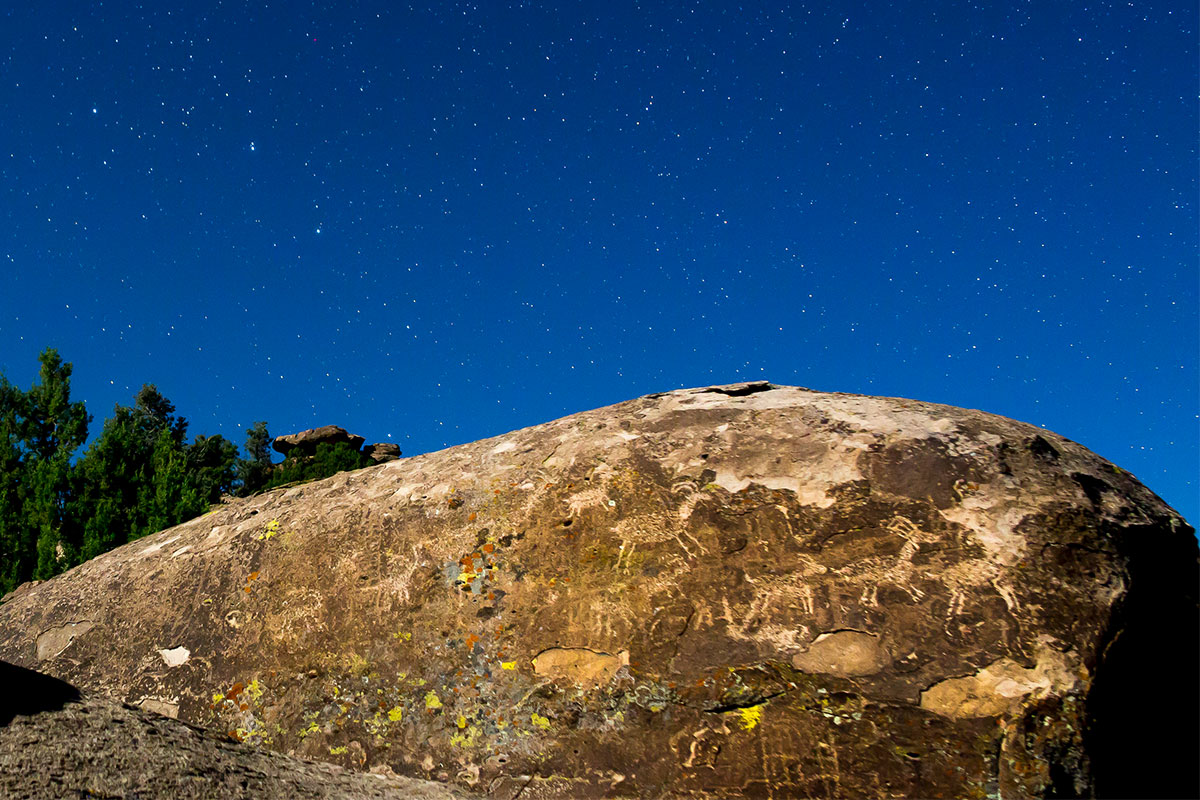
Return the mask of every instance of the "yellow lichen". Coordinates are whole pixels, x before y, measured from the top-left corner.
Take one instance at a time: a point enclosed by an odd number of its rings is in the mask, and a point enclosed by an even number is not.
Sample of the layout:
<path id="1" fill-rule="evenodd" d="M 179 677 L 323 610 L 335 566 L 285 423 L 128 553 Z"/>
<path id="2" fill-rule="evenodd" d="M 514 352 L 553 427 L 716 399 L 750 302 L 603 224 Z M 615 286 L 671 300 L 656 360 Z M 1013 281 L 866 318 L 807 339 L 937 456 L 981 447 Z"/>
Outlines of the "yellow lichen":
<path id="1" fill-rule="evenodd" d="M 501 662 L 502 669 L 507 670 L 516 670 L 516 661 L 509 661 L 507 662 Z"/>
<path id="2" fill-rule="evenodd" d="M 461 729 L 465 728 L 467 724 L 467 720 L 464 715 L 460 715 L 456 721 L 457 727 Z"/>
<path id="3" fill-rule="evenodd" d="M 330 754 L 335 755 L 339 755 L 344 754 L 348 752 L 348 746 L 338 746 L 336 747 L 330 747 L 329 750 Z"/>
<path id="4" fill-rule="evenodd" d="M 467 729 L 465 734 L 460 733 L 456 733 L 451 736 L 450 742 L 452 746 L 470 747 L 475 744 L 480 732 L 478 727 L 472 725 Z"/>
<path id="5" fill-rule="evenodd" d="M 766 704 L 760 704 L 754 706 L 738 709 L 741 719 L 741 723 L 744 730 L 750 730 L 757 726 L 761 720 L 763 706 Z"/>
<path id="6" fill-rule="evenodd" d="M 312 720 L 306 728 L 300 730 L 298 734 L 301 739 L 306 738 L 308 735 L 319 732 L 319 728 L 316 722 Z"/>
<path id="7" fill-rule="evenodd" d="M 428 710 L 438 709 L 442 707 L 442 703 L 436 693 L 431 690 L 425 696 L 425 705 Z"/>
<path id="8" fill-rule="evenodd" d="M 348 671 L 353 675 L 361 677 L 367 674 L 370 670 L 370 666 L 367 660 L 356 653 L 352 652 L 347 654 L 344 660 Z"/>
<path id="9" fill-rule="evenodd" d="M 402 720 L 403 711 L 401 707 L 398 706 L 391 709 L 388 713 L 389 720 L 393 722 L 398 722 Z"/>
<path id="10" fill-rule="evenodd" d="M 536 726 L 540 727 L 545 730 L 548 730 L 550 726 L 550 720 L 546 717 L 540 715 L 536 712 L 531 713 L 531 722 Z"/>
<path id="11" fill-rule="evenodd" d="M 225 695 L 221 693 L 215 693 L 212 697 L 212 703 L 215 704 L 219 703 L 225 699 Z"/>
<path id="12" fill-rule="evenodd" d="M 264 530 L 257 536 L 255 538 L 260 541 L 268 540 L 279 533 L 280 525 L 279 520 L 275 519 L 268 522 Z"/>

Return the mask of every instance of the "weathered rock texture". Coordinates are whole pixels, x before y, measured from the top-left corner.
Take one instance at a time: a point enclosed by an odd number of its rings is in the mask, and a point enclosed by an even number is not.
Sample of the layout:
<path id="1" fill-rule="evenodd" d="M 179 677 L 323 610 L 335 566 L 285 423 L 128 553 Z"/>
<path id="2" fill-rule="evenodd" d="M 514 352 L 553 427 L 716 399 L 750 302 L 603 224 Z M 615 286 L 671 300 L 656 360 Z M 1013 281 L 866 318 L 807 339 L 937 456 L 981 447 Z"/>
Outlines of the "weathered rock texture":
<path id="1" fill-rule="evenodd" d="M 364 437 L 349 433 L 339 426 L 327 425 L 293 434 L 276 437 L 273 441 L 272 448 L 286 456 L 294 450 L 299 450 L 302 454 L 310 456 L 314 454 L 318 445 L 323 443 L 332 445 L 341 444 L 347 444 L 357 451 L 365 441 Z"/>
<path id="2" fill-rule="evenodd" d="M 1197 548 L 1192 528 L 1133 477 L 1062 436 L 986 413 L 910 401 L 746 384 L 649 396 L 490 439 L 251 498 L 97 558 L 55 579 L 13 594 L 0 608 L 0 655 L 119 699 L 234 734 L 244 741 L 362 769 L 385 763 L 402 775 L 449 778 L 493 797 L 1049 797 L 1091 793 L 1147 796 L 1194 788 Z M 1146 731 L 1174 719 L 1182 708 L 1188 730 L 1169 742 Z"/>
<path id="3" fill-rule="evenodd" d="M 4 688 L 0 702 L 0 758 L 0 797 L 57 800 L 62 797 L 207 799 L 214 798 L 241 798 L 291 800 L 466 800 L 468 795 L 447 786 L 390 775 L 362 775 L 328 764 L 308 762 L 231 741 L 225 734 L 214 734 L 162 716 L 97 697 L 81 697 L 74 687 L 0 662 Z"/>
<path id="4" fill-rule="evenodd" d="M 385 463 L 399 458 L 401 454 L 401 450 L 398 445 L 391 443 L 373 443 L 375 444 L 365 445 L 362 449 L 362 453 L 370 458 L 377 463 Z"/>

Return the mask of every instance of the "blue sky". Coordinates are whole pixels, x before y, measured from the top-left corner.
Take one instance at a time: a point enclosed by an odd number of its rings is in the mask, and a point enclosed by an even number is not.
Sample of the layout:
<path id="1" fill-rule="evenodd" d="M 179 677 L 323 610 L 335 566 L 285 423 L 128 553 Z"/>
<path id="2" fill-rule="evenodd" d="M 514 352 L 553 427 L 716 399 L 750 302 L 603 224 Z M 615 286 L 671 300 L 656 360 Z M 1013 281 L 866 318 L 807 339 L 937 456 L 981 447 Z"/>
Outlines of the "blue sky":
<path id="1" fill-rule="evenodd" d="M 4 12 L 0 50 L 0 370 L 22 386 L 33 380 L 37 352 L 51 345 L 76 366 L 74 388 L 100 422 L 145 382 L 156 383 L 198 432 L 222 433 L 241 444 L 243 427 L 265 418 L 275 434 L 331 423 L 418 454 L 664 389 L 761 378 L 823 390 L 902 396 L 982 409 L 1045 426 L 1082 443 L 1137 475 L 1194 523 L 1198 504 L 1197 40 L 1195 4 L 871 3 L 782 4 L 768 9 L 696 2 L 545 4 L 195 3 L 169 1 L 145 6 L 55 3 Z"/>

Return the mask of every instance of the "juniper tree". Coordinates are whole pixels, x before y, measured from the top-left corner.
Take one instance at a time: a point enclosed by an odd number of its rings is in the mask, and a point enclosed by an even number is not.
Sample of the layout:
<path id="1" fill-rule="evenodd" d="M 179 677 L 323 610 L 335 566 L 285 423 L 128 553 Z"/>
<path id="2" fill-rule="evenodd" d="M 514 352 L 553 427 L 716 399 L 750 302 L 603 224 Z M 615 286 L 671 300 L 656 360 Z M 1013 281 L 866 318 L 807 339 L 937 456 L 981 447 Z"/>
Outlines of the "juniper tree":
<path id="1" fill-rule="evenodd" d="M 68 509 L 72 475 L 71 458 L 86 439 L 90 418 L 83 403 L 70 400 L 71 364 L 63 362 L 57 351 L 49 347 L 39 355 L 39 375 L 29 390 L 24 393 L 0 375 L 0 588 L 7 590 L 32 577 L 47 578 L 69 566 L 74 554 Z"/>

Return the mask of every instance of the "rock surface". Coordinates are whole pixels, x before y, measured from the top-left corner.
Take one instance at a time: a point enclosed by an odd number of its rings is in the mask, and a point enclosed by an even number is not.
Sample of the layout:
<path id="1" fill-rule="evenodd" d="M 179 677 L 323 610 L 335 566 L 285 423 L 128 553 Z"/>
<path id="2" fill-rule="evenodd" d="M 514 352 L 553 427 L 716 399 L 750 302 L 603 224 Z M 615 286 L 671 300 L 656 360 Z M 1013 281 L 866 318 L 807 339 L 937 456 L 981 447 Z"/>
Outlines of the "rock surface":
<path id="1" fill-rule="evenodd" d="M 343 443 L 349 445 L 357 451 L 365 441 L 364 437 L 349 433 L 339 426 L 328 425 L 294 434 L 276 437 L 272 445 L 273 449 L 286 456 L 295 449 L 299 449 L 302 454 L 309 456 L 314 454 L 318 445 L 324 443 L 334 445 Z"/>
<path id="2" fill-rule="evenodd" d="M 398 445 L 391 443 L 374 443 L 363 447 L 362 453 L 378 463 L 384 463 L 398 459 L 401 454 L 401 450 Z"/>
<path id="3" fill-rule="evenodd" d="M 95 697 L 80 697 L 75 688 L 32 671 L 0 663 L 5 692 L 0 697 L 0 719 L 11 720 L 0 728 L 0 797 L 57 799 L 67 797 L 207 799 L 212 798 L 253 798 L 257 800 L 467 800 L 468 794 L 443 785 L 388 775 L 363 775 L 324 763 L 307 762 L 246 745 L 159 715 Z"/>
<path id="4" fill-rule="evenodd" d="M 364 769 L 383 764 L 414 778 L 444 777 L 491 797 L 1042 797 L 1090 794 L 1146 796 L 1195 791 L 1194 732 L 1131 735 L 1149 702 L 1166 718 L 1196 706 L 1197 545 L 1192 528 L 1135 478 L 1073 442 L 1035 427 L 980 412 L 898 399 L 820 393 L 798 388 L 743 384 L 653 395 L 489 439 L 253 497 L 103 555 L 52 580 L 16 591 L 0 607 L 0 656 L 264 747 Z"/>

